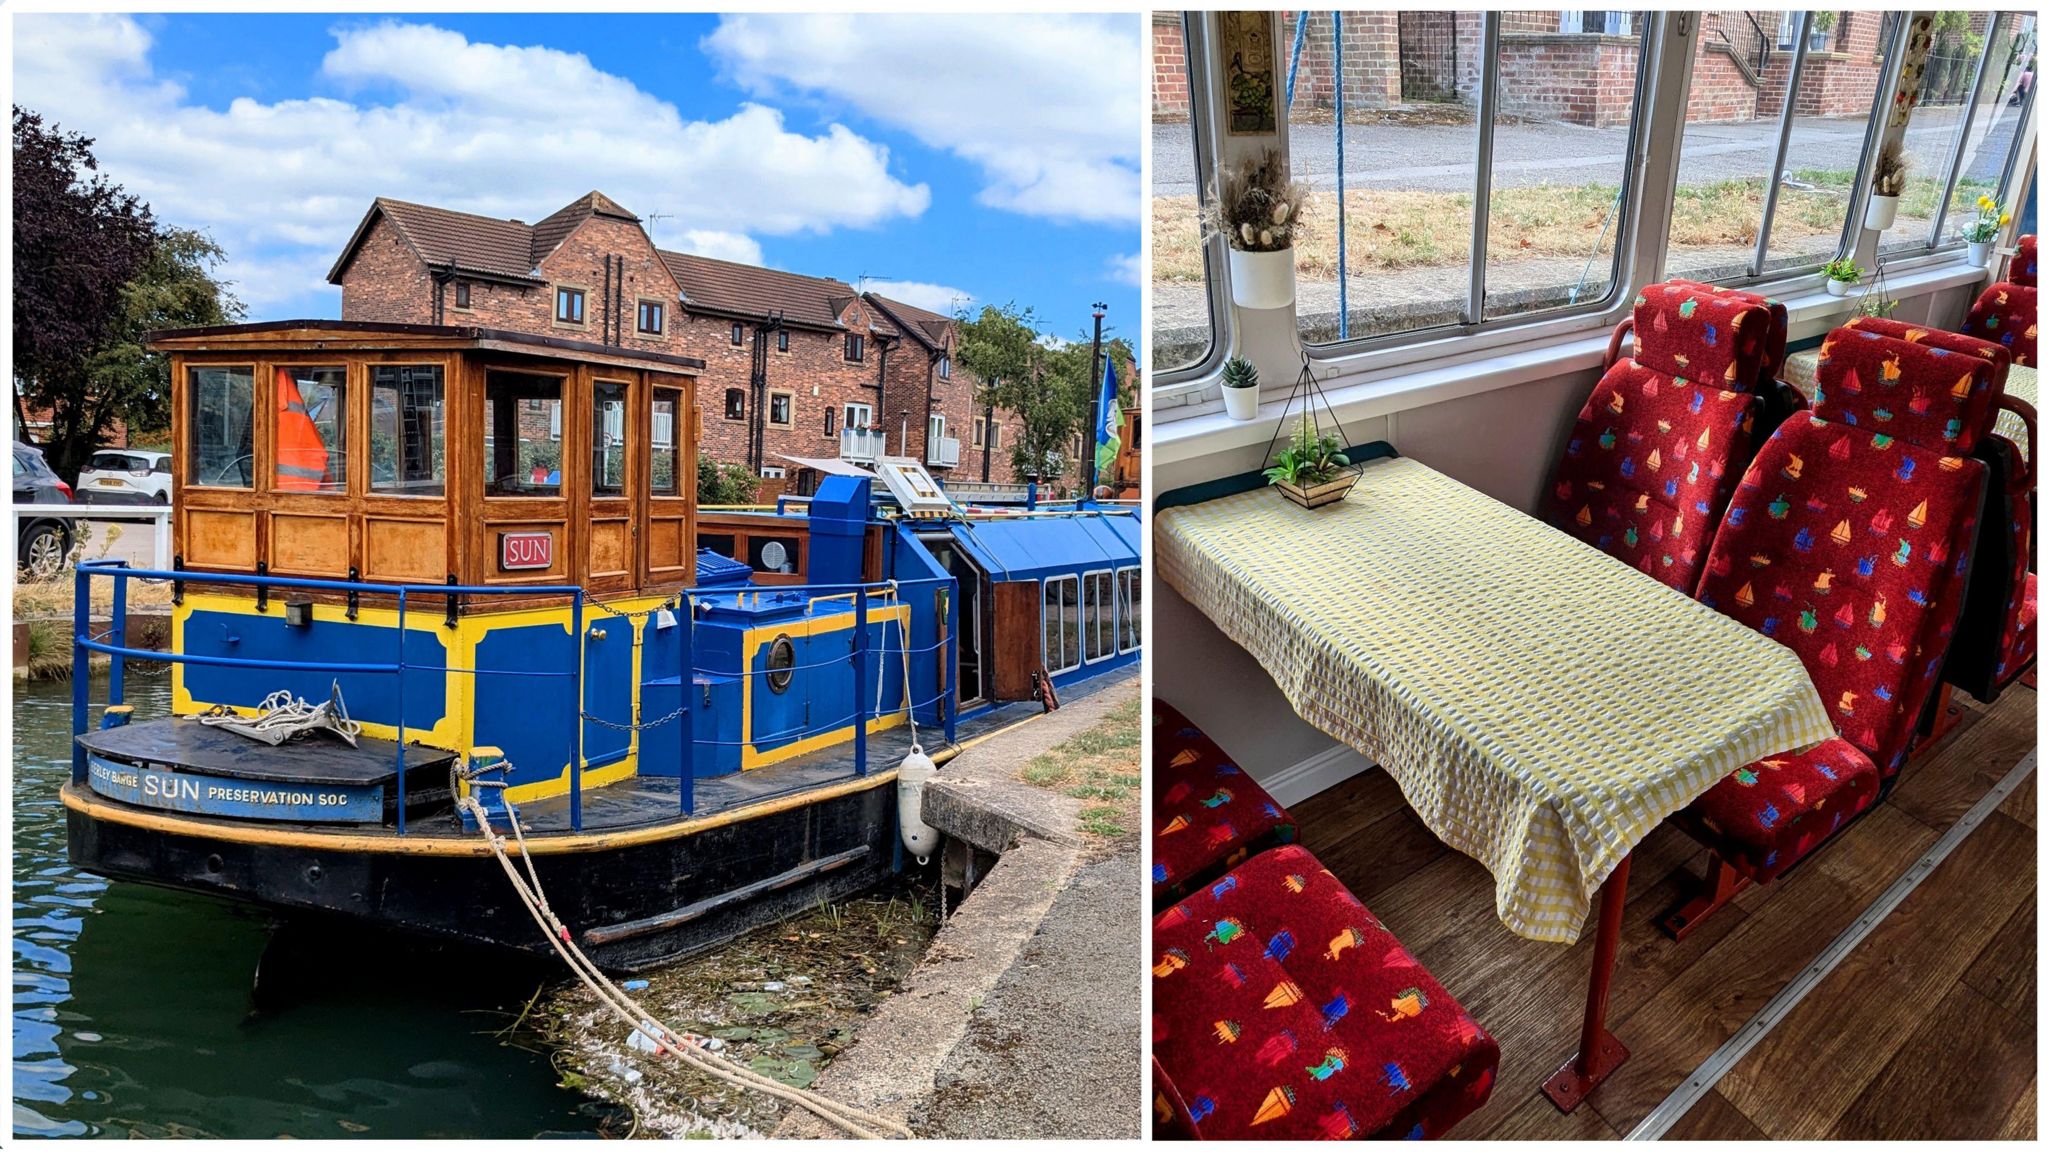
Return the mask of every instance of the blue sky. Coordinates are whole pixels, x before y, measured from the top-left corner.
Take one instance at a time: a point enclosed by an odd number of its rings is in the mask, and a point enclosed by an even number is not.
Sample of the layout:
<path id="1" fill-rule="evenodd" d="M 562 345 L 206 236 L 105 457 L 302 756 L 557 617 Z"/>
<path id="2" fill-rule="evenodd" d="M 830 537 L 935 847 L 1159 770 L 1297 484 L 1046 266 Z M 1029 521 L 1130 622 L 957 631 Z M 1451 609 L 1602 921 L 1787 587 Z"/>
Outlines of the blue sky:
<path id="1" fill-rule="evenodd" d="M 1032 304 L 1056 335 L 1077 335 L 1094 300 L 1107 302 L 1115 329 L 1137 336 L 1143 54 L 1138 16 L 270 15 L 23 15 L 16 16 L 15 100 L 93 138 L 104 168 L 173 223 L 206 229 L 230 251 L 227 271 L 256 319 L 336 315 L 340 296 L 323 275 L 375 194 L 534 221 L 594 187 L 652 221 L 658 244 L 856 282 L 947 312 L 956 302 Z"/>

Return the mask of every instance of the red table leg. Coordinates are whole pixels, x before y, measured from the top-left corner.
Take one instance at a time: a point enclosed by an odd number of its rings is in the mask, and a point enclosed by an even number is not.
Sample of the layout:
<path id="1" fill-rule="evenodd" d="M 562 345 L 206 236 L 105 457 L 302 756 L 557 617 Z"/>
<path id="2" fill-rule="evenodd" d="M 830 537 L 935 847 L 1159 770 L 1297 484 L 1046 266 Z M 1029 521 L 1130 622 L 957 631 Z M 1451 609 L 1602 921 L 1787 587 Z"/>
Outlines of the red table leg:
<path id="1" fill-rule="evenodd" d="M 1629 1058 L 1628 1049 L 1606 1029 L 1606 1013 L 1614 963 L 1619 944 L 1630 861 L 1626 856 L 1601 886 L 1599 916 L 1585 1015 L 1578 1051 L 1544 1083 L 1543 1092 L 1562 1112 L 1571 1113 L 1589 1093 Z"/>

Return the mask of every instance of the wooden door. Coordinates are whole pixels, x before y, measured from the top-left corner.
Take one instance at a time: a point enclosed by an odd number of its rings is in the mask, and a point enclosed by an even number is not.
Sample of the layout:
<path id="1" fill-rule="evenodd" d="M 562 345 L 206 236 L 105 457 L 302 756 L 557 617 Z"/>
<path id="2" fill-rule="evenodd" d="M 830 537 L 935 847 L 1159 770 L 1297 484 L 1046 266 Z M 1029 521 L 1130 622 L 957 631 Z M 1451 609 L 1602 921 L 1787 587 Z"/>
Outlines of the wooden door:
<path id="1" fill-rule="evenodd" d="M 999 582 L 993 584 L 994 635 L 992 644 L 994 699 L 999 702 L 1031 699 L 1032 674 L 1042 666 L 1041 602 L 1040 584 L 1034 580 Z"/>

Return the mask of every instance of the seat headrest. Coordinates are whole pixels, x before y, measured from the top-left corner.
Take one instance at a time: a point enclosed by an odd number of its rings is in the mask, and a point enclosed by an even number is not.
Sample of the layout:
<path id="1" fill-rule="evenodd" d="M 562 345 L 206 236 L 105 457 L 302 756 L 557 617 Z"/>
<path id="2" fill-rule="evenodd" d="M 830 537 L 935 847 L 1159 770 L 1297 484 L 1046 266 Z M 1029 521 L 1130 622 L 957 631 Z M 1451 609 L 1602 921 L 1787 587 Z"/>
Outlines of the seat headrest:
<path id="1" fill-rule="evenodd" d="M 2008 264 L 2007 273 L 2007 280 L 2018 285 L 2032 287 L 2037 286 L 2036 271 L 2036 238 L 2034 234 L 2025 234 L 2018 239 L 2016 254 Z"/>
<path id="2" fill-rule="evenodd" d="M 2011 359 L 2010 351 L 2000 344 L 1973 336 L 1903 322 L 1884 317 L 1857 316 L 1841 327 L 1946 349 L 1950 352 L 1981 357 L 1994 365 L 1995 377 L 2002 392 Z"/>
<path id="3" fill-rule="evenodd" d="M 1764 341 L 1763 357 L 1759 383 L 1782 378 L 1787 355 L 1786 349 L 1789 332 L 1789 317 L 1787 308 L 1782 302 L 1754 292 L 1692 281 L 1682 278 L 1673 278 L 1665 282 L 1666 287 L 1683 287 L 1689 290 L 1718 293 L 1761 305 L 1769 311 L 1771 323 Z"/>
<path id="4" fill-rule="evenodd" d="M 1994 363 L 1982 356 L 1845 327 L 1831 332 L 1821 346 L 1813 412 L 1816 418 L 1844 423 L 1946 455 L 1968 456 L 1991 426 L 1996 398 L 2003 388 Z"/>
<path id="5" fill-rule="evenodd" d="M 1637 298 L 1634 314 L 1634 360 L 1648 368 L 1710 387 L 1749 392 L 1759 378 L 1770 327 L 1770 311 L 1761 304 L 1728 294 L 1671 284 L 1653 285 Z"/>

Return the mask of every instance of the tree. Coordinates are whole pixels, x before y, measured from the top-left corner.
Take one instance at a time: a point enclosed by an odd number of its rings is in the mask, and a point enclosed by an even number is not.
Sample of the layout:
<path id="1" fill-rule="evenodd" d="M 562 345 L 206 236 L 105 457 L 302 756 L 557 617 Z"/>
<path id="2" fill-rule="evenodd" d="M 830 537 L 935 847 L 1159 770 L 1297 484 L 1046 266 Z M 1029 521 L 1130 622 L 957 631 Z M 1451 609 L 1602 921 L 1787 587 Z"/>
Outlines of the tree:
<path id="1" fill-rule="evenodd" d="M 1012 466 L 1018 475 L 1038 474 L 1046 484 L 1058 484 L 1072 468 L 1076 483 L 1080 477 L 1075 446 L 1092 433 L 1088 426 L 1091 401 L 1099 384 L 1091 356 L 1090 335 L 1077 342 L 1050 342 L 1038 331 L 1035 311 L 1012 304 L 984 307 L 979 315 L 956 317 L 959 342 L 955 360 L 983 383 L 976 398 L 978 406 L 994 405 L 1018 415 L 1023 433 L 1011 443 Z M 1126 364 L 1131 356 L 1125 340 L 1105 341 L 1105 349 Z"/>
<path id="2" fill-rule="evenodd" d="M 745 465 L 721 464 L 700 453 L 698 458 L 697 497 L 699 505 L 721 505 L 750 504 L 754 502 L 758 489 L 756 478 Z"/>
<path id="3" fill-rule="evenodd" d="M 81 424 L 102 432 L 116 417 L 126 423 L 132 436 L 168 435 L 172 401 L 168 358 L 145 347 L 147 333 L 165 329 L 238 323 L 246 314 L 242 304 L 211 272 L 226 255 L 210 237 L 196 230 L 166 227 L 157 232 L 153 249 L 139 273 L 121 288 L 122 314 L 109 338 L 92 356 Z"/>
<path id="4" fill-rule="evenodd" d="M 46 126 L 39 114 L 14 106 L 14 365 L 18 400 L 54 410 L 50 463 L 70 480 L 105 430 L 112 414 L 85 411 L 92 358 L 114 332 L 128 309 L 122 287 L 147 264 L 155 244 L 155 225 L 147 205 L 98 173 L 89 138 Z"/>

